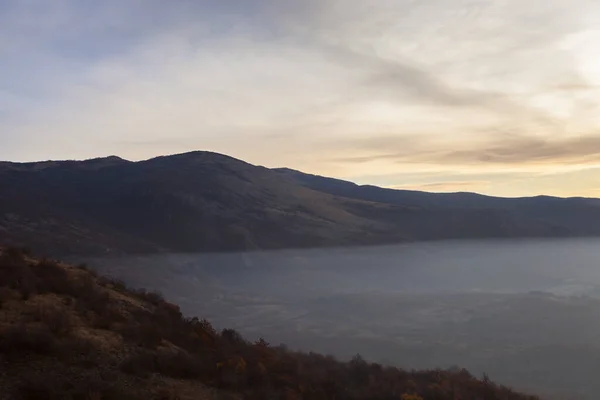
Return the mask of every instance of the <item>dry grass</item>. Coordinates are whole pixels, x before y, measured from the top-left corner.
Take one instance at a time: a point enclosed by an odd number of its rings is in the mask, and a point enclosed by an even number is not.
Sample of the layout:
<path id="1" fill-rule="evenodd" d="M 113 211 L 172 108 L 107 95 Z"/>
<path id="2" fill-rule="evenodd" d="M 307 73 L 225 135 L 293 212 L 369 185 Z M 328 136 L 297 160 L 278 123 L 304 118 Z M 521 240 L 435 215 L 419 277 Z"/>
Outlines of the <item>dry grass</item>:
<path id="1" fill-rule="evenodd" d="M 157 351 L 158 358 L 146 353 L 145 362 L 136 366 L 144 357 L 143 347 L 155 349 L 163 342 L 162 336 L 152 323 L 151 312 L 168 307 L 160 295 L 152 292 L 138 291 L 130 293 L 124 284 L 96 277 L 86 266 L 73 267 L 50 260 L 33 260 L 16 250 L 0 250 L 0 356 L 12 365 L 8 374 L 0 374 L 0 399 L 44 400 L 63 399 L 99 400 L 150 399 L 174 400 L 182 398 L 177 393 L 182 385 L 164 384 L 163 380 L 169 376 L 191 379 L 198 377 L 193 371 L 193 360 L 183 352 Z M 135 368 L 147 370 L 146 379 L 152 378 L 154 384 L 149 388 L 139 381 L 139 374 L 122 373 L 120 367 L 128 364 Z M 217 399 L 201 382 L 188 382 L 183 385 L 193 393 L 203 393 L 201 399 Z M 157 371 L 167 373 L 161 378 L 152 377 Z M 97 375 L 97 369 L 105 372 Z"/>

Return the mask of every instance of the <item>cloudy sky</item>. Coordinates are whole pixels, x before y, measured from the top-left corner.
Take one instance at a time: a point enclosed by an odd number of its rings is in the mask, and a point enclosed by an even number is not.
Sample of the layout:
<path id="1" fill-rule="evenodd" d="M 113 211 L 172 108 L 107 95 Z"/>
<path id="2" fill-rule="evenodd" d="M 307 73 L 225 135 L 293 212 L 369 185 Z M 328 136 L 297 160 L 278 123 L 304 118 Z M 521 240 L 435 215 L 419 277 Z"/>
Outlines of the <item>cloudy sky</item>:
<path id="1" fill-rule="evenodd" d="M 434 191 L 472 191 L 507 196 L 544 194 L 600 197 L 600 2 L 591 0 L 107 0 L 0 0 L 0 160 L 22 161 L 89 158 L 113 154 L 133 160 L 193 150 L 212 150 L 270 167 L 281 166 L 383 186 Z"/>

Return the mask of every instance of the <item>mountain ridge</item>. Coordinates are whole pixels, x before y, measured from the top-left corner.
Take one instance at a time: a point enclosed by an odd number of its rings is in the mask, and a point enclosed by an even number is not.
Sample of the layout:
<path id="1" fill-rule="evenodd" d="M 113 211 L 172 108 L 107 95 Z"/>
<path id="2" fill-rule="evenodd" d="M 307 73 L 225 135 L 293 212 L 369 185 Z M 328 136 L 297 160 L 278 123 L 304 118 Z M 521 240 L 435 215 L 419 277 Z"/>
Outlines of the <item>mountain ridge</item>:
<path id="1" fill-rule="evenodd" d="M 39 163 L 0 163 L 0 241 L 58 255 L 77 253 L 139 253 L 172 251 L 201 252 L 389 244 L 407 241 L 486 238 L 600 236 L 600 200 L 571 198 L 531 198 L 507 199 L 468 193 L 441 194 L 380 188 L 375 186 L 359 186 L 352 182 L 306 174 L 288 169 L 271 169 L 255 165 L 218 153 L 197 151 L 131 162 L 114 156 L 83 161 L 47 161 Z"/>
<path id="2" fill-rule="evenodd" d="M 408 189 L 388 188 L 370 184 L 358 184 L 352 181 L 338 178 L 328 177 L 316 174 L 307 173 L 299 170 L 285 167 L 273 168 L 273 170 L 283 175 L 287 175 L 297 179 L 308 186 L 311 186 L 311 181 L 334 182 L 338 185 L 342 185 L 359 189 L 376 189 L 381 191 L 408 194 L 417 194 L 430 195 L 442 197 L 448 197 L 460 195 L 466 195 L 486 199 L 509 200 L 539 199 L 574 200 L 591 200 L 600 202 L 600 198 L 577 196 L 564 197 L 541 194 L 530 196 L 506 197 L 489 195 L 475 192 L 462 191 L 450 192 L 432 192 Z"/>

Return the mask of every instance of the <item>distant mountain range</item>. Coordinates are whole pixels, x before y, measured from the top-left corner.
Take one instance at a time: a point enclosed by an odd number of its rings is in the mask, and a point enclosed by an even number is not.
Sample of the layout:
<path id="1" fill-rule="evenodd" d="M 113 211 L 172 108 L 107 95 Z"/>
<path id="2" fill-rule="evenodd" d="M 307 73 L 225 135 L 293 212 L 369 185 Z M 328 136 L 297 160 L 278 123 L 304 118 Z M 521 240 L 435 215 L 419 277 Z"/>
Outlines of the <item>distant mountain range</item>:
<path id="1" fill-rule="evenodd" d="M 25 246 L 50 254 L 95 254 L 111 252 L 141 253 L 170 251 L 195 252 L 386 244 L 405 241 L 447 239 L 600 236 L 600 199 L 540 197 L 509 199 L 466 193 L 443 194 L 385 189 L 373 186 L 361 186 L 346 181 L 311 175 L 288 169 L 270 169 L 249 164 L 227 156 L 206 152 L 192 152 L 135 162 L 113 157 L 81 161 L 54 161 L 30 163 L 0 163 L 0 243 Z"/>

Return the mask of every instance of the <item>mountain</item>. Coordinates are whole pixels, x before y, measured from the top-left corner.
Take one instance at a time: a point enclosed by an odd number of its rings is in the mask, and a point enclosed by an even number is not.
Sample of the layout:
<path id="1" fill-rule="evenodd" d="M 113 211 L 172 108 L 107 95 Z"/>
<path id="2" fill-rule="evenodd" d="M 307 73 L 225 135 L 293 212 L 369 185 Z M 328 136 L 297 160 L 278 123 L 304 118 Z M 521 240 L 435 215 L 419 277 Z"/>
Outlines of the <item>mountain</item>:
<path id="1" fill-rule="evenodd" d="M 469 210 L 475 212 L 483 210 L 490 212 L 504 214 L 507 218 L 503 224 L 522 225 L 516 229 L 508 229 L 504 232 L 509 236 L 517 237 L 530 236 L 523 225 L 531 227 L 543 225 L 548 230 L 540 236 L 596 236 L 600 234 L 598 223 L 600 219 L 600 199 L 576 197 L 570 198 L 562 198 L 542 195 L 533 197 L 513 198 L 503 198 L 465 192 L 447 193 L 433 193 L 418 191 L 389 189 L 368 185 L 358 185 L 352 182 L 331 178 L 308 174 L 286 168 L 274 169 L 281 175 L 292 179 L 304 186 L 325 193 L 346 198 L 398 206 L 459 213 Z M 495 227 L 489 224 L 491 236 Z M 484 232 L 481 237 L 491 237 Z M 451 234 L 444 238 L 452 239 Z"/>
<path id="2" fill-rule="evenodd" d="M 165 301 L 159 293 L 130 289 L 122 282 L 98 276 L 84 266 L 77 267 L 46 259 L 38 260 L 13 248 L 0 248 L 0 398 L 4 400 L 43 400 L 82 399 L 126 400 L 295 399 L 367 399 L 436 400 L 473 399 L 536 400 L 537 397 L 521 394 L 492 382 L 485 376 L 480 381 L 464 370 L 407 371 L 368 362 L 358 355 L 348 362 L 341 362 L 329 356 L 288 351 L 285 346 L 272 346 L 263 338 L 250 342 L 230 328 L 219 332 L 205 319 L 183 317 L 178 306 Z"/>
<path id="3" fill-rule="evenodd" d="M 574 211 L 578 208 L 593 207 L 600 207 L 600 199 L 575 197 L 571 198 L 561 198 L 549 196 L 543 196 L 516 198 L 507 198 L 488 196 L 475 193 L 464 192 L 446 193 L 434 193 L 419 191 L 390 189 L 369 185 L 358 185 L 352 182 L 309 174 L 287 168 L 278 168 L 274 171 L 312 189 L 338 196 L 355 199 L 389 204 L 416 207 L 431 207 L 449 209 L 488 209 L 492 208 L 505 209 L 513 211 L 522 209 L 530 212 L 541 207 L 545 211 L 549 207 L 555 206 L 557 211 Z"/>
<path id="4" fill-rule="evenodd" d="M 0 163 L 0 242 L 29 247 L 47 254 L 85 254 L 115 252 L 140 253 L 170 251 L 195 252 L 384 244 L 412 240 L 458 239 L 465 238 L 587 236 L 600 235 L 600 201 L 588 199 L 562 199 L 545 197 L 522 199 L 502 199 L 466 193 L 444 194 L 390 190 L 308 175 L 289 170 L 273 170 L 249 164 L 224 155 L 206 152 L 193 152 L 135 162 L 112 157 L 81 161 L 54 161 L 31 163 Z"/>
<path id="5" fill-rule="evenodd" d="M 232 158 L 212 153 L 196 152 L 132 163 L 114 158 L 75 162 L 54 162 L 23 164 L 3 164 L 0 168 L 0 187 L 4 188 L 0 194 L 0 240 L 29 245 L 42 251 L 59 249 L 64 252 L 119 250 L 138 252 L 169 250 L 186 251 L 225 251 L 245 249 L 361 243 L 375 243 L 402 239 L 398 233 L 394 237 L 382 222 L 366 218 L 352 211 L 351 207 L 392 208 L 386 205 L 369 204 L 349 199 L 342 199 L 304 187 L 266 168 L 254 166 Z"/>

